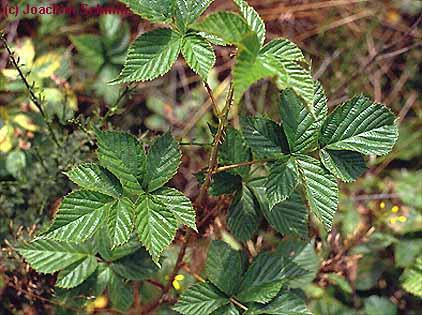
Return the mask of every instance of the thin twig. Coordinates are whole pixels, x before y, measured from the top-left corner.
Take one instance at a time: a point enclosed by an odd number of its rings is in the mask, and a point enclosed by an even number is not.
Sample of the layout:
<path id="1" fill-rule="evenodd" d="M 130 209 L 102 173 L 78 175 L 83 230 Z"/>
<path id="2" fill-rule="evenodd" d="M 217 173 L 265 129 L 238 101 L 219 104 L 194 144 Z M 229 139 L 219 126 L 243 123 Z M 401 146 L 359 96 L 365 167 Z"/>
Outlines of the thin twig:
<path id="1" fill-rule="evenodd" d="M 13 65 L 16 70 L 17 70 L 20 77 L 29 93 L 31 101 L 32 101 L 40 112 L 46 124 L 50 134 L 53 140 L 57 147 L 60 147 L 60 143 L 57 138 L 55 134 L 48 118 L 43 109 L 42 102 L 35 94 L 33 90 L 33 86 L 29 84 L 19 65 L 17 60 L 15 59 L 14 54 L 11 50 L 7 43 L 5 36 L 4 38 L 4 33 L 0 33 L 0 39 L 9 55 L 9 58 Z"/>
<path id="2" fill-rule="evenodd" d="M 196 205 L 201 206 L 205 196 L 207 192 L 212 179 L 213 173 L 217 165 L 217 160 L 219 147 L 223 139 L 224 132 L 226 123 L 231 106 L 233 102 L 233 98 L 234 92 L 232 84 L 230 83 L 229 89 L 227 97 L 225 106 L 221 117 L 219 117 L 219 122 L 216 134 L 215 135 L 213 143 L 213 147 L 210 155 L 208 167 L 207 174 L 205 181 L 202 186 L 198 197 L 196 201 Z"/>
<path id="3" fill-rule="evenodd" d="M 273 159 L 268 159 L 264 160 L 255 160 L 242 162 L 235 164 L 227 165 L 216 168 L 213 170 L 213 174 L 219 173 L 225 171 L 236 168 L 258 164 L 262 164 L 271 161 L 275 160 Z"/>

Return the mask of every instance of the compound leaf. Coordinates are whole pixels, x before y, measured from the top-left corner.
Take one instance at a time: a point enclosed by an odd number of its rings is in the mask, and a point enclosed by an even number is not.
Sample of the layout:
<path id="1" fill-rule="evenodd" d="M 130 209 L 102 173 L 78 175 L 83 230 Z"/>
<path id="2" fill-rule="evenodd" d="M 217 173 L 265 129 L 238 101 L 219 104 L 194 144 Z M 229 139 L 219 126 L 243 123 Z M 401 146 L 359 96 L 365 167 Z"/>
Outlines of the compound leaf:
<path id="1" fill-rule="evenodd" d="M 161 187 L 171 179 L 176 174 L 181 161 L 181 154 L 178 143 L 174 139 L 169 132 L 165 132 L 162 136 L 158 137 L 152 145 L 147 156 L 145 181 L 144 184 L 146 187 L 147 191 L 151 192 Z"/>
<path id="2" fill-rule="evenodd" d="M 138 200 L 135 211 L 136 213 L 136 224 L 138 235 L 140 240 L 152 257 L 154 262 L 158 265 L 159 258 L 163 250 L 170 245 L 175 236 L 177 228 L 177 222 L 175 217 L 169 209 L 151 197 L 153 196 L 143 195 Z"/>
<path id="3" fill-rule="evenodd" d="M 210 71 L 214 65 L 216 60 L 215 54 L 213 48 L 209 42 L 201 36 L 195 33 L 191 33 L 186 35 L 183 39 L 181 50 L 184 58 L 191 69 L 200 76 L 202 80 L 206 82 L 208 79 L 208 75 Z"/>
<path id="4" fill-rule="evenodd" d="M 336 211 L 338 202 L 338 186 L 335 177 L 330 174 L 324 169 L 319 161 L 309 156 L 302 155 L 297 158 L 298 165 L 301 175 L 301 180 L 306 192 L 306 198 L 308 201 L 310 208 L 316 216 L 323 224 L 324 228 L 329 231 L 331 229 L 334 215 Z"/>
<path id="5" fill-rule="evenodd" d="M 198 283 L 190 287 L 181 297 L 173 309 L 178 312 L 185 315 L 206 315 L 210 314 L 219 308 L 229 303 L 229 299 L 219 292 L 217 288 L 210 284 L 205 282 L 201 282 L 203 283 Z"/>
<path id="6" fill-rule="evenodd" d="M 361 153 L 350 151 L 344 151 L 336 150 L 322 149 L 319 153 L 322 162 L 325 167 L 334 175 L 342 180 L 346 182 L 351 182 L 355 180 L 367 170 L 367 166 L 366 165 L 363 157 Z"/>
<path id="7" fill-rule="evenodd" d="M 172 212 L 176 218 L 180 220 L 184 224 L 197 231 L 196 222 L 195 211 L 190 200 L 181 192 L 173 188 L 164 187 L 154 192 L 154 197 L 158 198 L 158 200 Z"/>
<path id="8" fill-rule="evenodd" d="M 115 197 L 119 197 L 123 193 L 121 184 L 117 178 L 111 173 L 106 169 L 96 164 L 92 163 L 85 163 L 74 167 L 68 172 L 66 174 L 73 182 L 82 188 L 88 190 L 94 191 Z"/>
<path id="9" fill-rule="evenodd" d="M 334 150 L 347 150 L 359 152 L 363 154 L 368 154 L 385 155 L 391 151 L 398 137 L 398 128 L 395 122 L 395 116 L 388 108 L 383 105 L 374 103 L 368 98 L 363 96 L 357 96 L 338 107 L 331 113 L 322 127 L 320 138 L 320 143 L 323 148 Z"/>
<path id="10" fill-rule="evenodd" d="M 90 238 L 95 232 L 100 223 L 104 222 L 105 215 L 107 208 L 111 206 L 114 199 L 112 197 L 96 192 L 82 190 L 73 192 L 65 197 L 54 219 L 54 221 L 47 232 L 42 237 L 55 239 L 58 240 L 79 242 Z"/>
<path id="11" fill-rule="evenodd" d="M 170 29 L 158 28 L 141 35 L 130 45 L 124 66 L 118 78 L 111 82 L 114 84 L 138 81 L 147 81 L 152 80 L 167 73 L 175 62 L 179 54 L 181 46 L 181 38 L 180 34 Z"/>
<path id="12" fill-rule="evenodd" d="M 90 245 L 83 243 L 62 242 L 54 240 L 37 239 L 16 249 L 35 270 L 42 273 L 53 273 L 69 266 L 88 257 L 94 257 L 95 253 L 94 248 Z"/>

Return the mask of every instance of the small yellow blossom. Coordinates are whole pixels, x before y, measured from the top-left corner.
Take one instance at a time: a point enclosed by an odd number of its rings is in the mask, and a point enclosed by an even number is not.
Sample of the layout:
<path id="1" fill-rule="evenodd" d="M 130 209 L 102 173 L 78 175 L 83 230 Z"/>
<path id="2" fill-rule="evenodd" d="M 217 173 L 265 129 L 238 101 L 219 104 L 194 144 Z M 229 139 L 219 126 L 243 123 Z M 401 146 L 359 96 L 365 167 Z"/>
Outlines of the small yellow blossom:
<path id="1" fill-rule="evenodd" d="M 95 309 L 102 309 L 106 307 L 108 303 L 108 301 L 107 297 L 102 295 L 102 296 L 97 297 L 94 301 L 91 302 L 86 305 L 86 309 L 87 313 L 91 314 L 94 313 Z"/>
<path id="2" fill-rule="evenodd" d="M 399 211 L 399 207 L 397 206 L 393 206 L 391 210 L 391 212 L 396 213 Z"/>
<path id="3" fill-rule="evenodd" d="M 392 224 L 398 223 L 397 222 L 397 217 L 392 217 L 394 218 L 390 218 L 389 222 Z"/>
<path id="4" fill-rule="evenodd" d="M 380 206 L 381 209 L 384 209 L 385 207 L 385 203 L 383 202 L 381 202 L 379 206 Z"/>
<path id="5" fill-rule="evenodd" d="M 403 216 L 399 216 L 398 219 L 400 222 L 406 222 L 407 221 L 407 217 Z"/>
<path id="6" fill-rule="evenodd" d="M 177 274 L 179 275 L 176 275 L 172 283 L 173 287 L 177 290 L 180 290 L 181 288 L 180 281 L 184 280 L 185 276 L 181 274 Z"/>

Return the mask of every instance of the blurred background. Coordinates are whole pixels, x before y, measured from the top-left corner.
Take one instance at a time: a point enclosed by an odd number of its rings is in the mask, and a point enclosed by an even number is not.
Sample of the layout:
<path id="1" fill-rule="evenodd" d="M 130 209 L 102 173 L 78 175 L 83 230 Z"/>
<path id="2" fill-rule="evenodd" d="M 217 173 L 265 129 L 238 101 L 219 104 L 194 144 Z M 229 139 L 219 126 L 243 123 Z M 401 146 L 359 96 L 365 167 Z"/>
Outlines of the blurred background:
<path id="1" fill-rule="evenodd" d="M 52 122 L 53 131 L 62 143 L 60 149 L 53 145 L 38 109 L 30 100 L 26 88 L 9 62 L 9 57 L 2 45 L 0 52 L 0 246 L 0 314 L 75 314 L 80 310 L 61 307 L 66 303 L 53 288 L 54 277 L 39 275 L 32 271 L 11 248 L 16 242 L 30 238 L 41 225 L 51 219 L 64 195 L 73 188 L 62 173 L 75 163 L 94 159 L 94 145 L 89 127 L 107 125 L 112 128 L 127 130 L 142 138 L 169 129 L 183 141 L 203 143 L 211 141 L 207 123 L 213 120 L 206 92 L 198 78 L 179 60 L 170 73 L 158 80 L 127 86 L 110 86 L 106 83 L 117 76 L 124 62 L 128 45 L 138 34 L 156 27 L 134 15 L 124 16 L 34 15 L 2 18 L 0 26 L 6 40 L 15 53 L 34 91 L 41 92 L 45 99 L 44 113 Z M 340 203 L 333 232 L 316 238 L 316 248 L 322 265 L 315 280 L 305 288 L 310 307 L 315 315 L 363 314 L 368 315 L 421 315 L 422 305 L 422 103 L 421 89 L 422 31 L 421 25 L 422 0 L 249 0 L 267 24 L 267 40 L 284 36 L 299 45 L 312 65 L 314 78 L 322 82 L 332 108 L 354 95 L 363 93 L 388 106 L 399 118 L 400 138 L 392 153 L 385 157 L 370 157 L 370 168 L 363 177 L 351 184 L 342 184 Z M 231 119 L 235 127 L 240 114 L 265 113 L 274 118 L 279 114 L 274 99 L 277 95 L 270 82 L 264 80 L 256 84 L 247 92 L 241 105 L 233 111 Z M 207 157 L 207 148 L 184 146 L 183 164 L 172 184 L 193 197 L 198 193 L 198 184 L 193 175 L 202 168 Z M 216 46 L 217 63 L 210 80 L 218 103 L 222 105 L 232 63 L 231 48 Z M 0 5 L 45 5 L 56 3 L 78 6 L 80 1 L 14 1 L 0 0 Z M 235 9 L 230 0 L 215 0 L 208 10 Z M 89 5 L 116 5 L 117 1 L 89 1 Z M 217 216 L 209 219 L 224 225 L 224 219 Z M 83 310 L 89 313 L 102 311 L 92 307 Z M 262 227 L 265 233 L 273 233 Z"/>

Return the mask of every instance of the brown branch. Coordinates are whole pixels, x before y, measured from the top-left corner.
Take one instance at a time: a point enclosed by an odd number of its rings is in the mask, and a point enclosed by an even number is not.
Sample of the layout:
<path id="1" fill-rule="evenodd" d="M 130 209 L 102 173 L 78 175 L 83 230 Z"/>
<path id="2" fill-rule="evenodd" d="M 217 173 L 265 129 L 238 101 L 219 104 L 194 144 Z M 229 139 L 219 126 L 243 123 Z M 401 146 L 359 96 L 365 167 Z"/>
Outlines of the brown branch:
<path id="1" fill-rule="evenodd" d="M 219 118 L 219 122 L 213 143 L 213 147 L 210 155 L 206 179 L 201 188 L 200 193 L 195 203 L 197 206 L 201 206 L 203 202 L 205 196 L 211 183 L 212 178 L 214 170 L 217 166 L 217 162 L 218 154 L 219 147 L 223 139 L 226 123 L 231 106 L 233 102 L 233 98 L 234 92 L 232 84 L 230 83 L 229 89 L 227 97 L 225 106 L 222 114 Z"/>
<path id="2" fill-rule="evenodd" d="M 214 174 L 229 170 L 242 167 L 247 166 L 258 164 L 262 164 L 271 161 L 275 160 L 273 159 L 266 159 L 264 160 L 257 160 L 247 161 L 229 165 L 227 165 L 215 168 L 213 172 L 213 174 Z"/>

